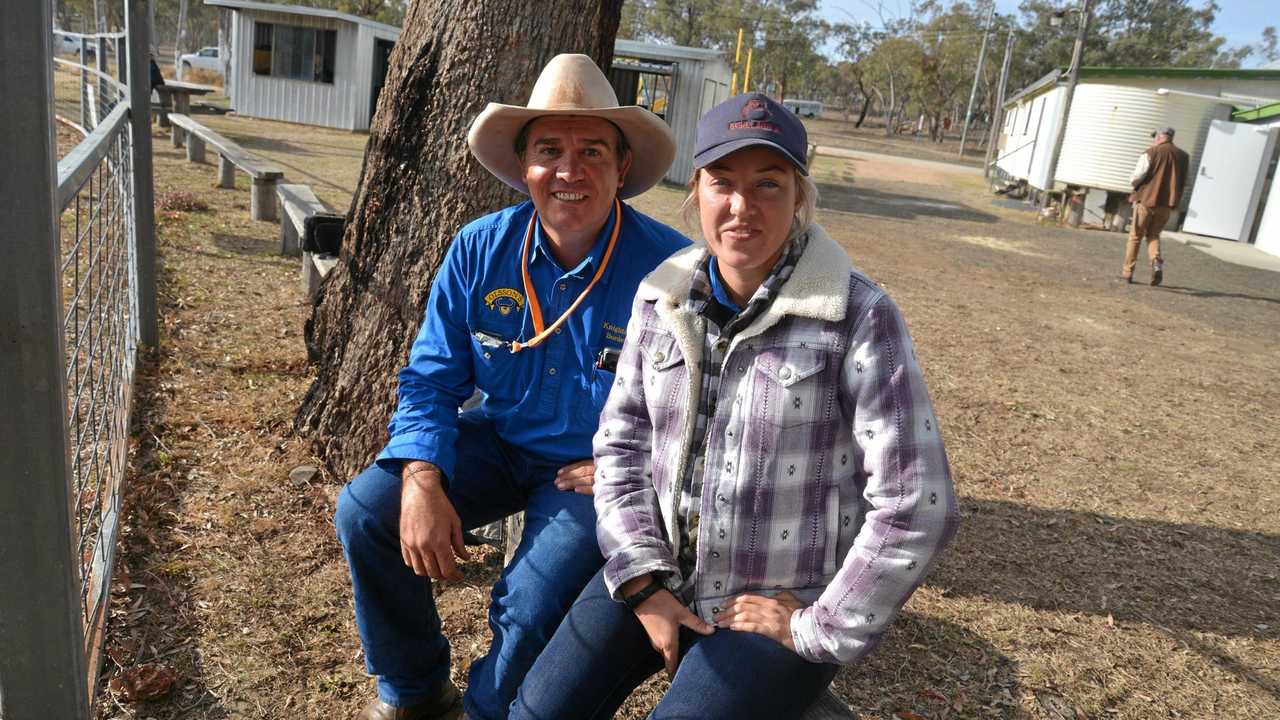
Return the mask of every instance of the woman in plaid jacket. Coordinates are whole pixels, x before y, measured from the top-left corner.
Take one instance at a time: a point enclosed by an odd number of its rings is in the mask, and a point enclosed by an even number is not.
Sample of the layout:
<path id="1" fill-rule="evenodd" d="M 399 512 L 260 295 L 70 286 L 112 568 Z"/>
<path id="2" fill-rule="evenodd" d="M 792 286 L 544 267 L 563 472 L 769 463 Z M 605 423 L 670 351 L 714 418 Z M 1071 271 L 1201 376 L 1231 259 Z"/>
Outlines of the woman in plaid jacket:
<path id="1" fill-rule="evenodd" d="M 694 175 L 685 211 L 697 217 L 707 243 L 673 255 L 647 278 L 637 294 L 615 381 L 595 438 L 597 534 L 607 564 L 580 597 L 527 678 L 512 708 L 515 718 L 610 718 L 635 686 L 664 666 L 673 683 L 652 717 L 798 718 L 827 687 L 839 666 L 852 664 L 872 649 L 957 529 L 958 511 L 941 436 L 906 326 L 895 304 L 812 219 L 817 190 L 807 176 L 805 129 L 791 113 L 761 94 L 737 95 L 709 112 L 699 123 Z"/>

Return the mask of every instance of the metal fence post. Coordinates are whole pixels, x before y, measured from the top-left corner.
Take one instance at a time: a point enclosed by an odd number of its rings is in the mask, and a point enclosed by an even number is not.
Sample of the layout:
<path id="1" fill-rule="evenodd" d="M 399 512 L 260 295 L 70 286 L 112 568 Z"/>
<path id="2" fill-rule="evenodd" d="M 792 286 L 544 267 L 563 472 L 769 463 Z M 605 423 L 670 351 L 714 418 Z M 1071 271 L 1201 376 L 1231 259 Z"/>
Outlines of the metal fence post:
<path id="1" fill-rule="evenodd" d="M 126 26 L 128 37 L 128 80 L 131 114 L 132 166 L 134 198 L 134 227 L 136 235 L 139 324 L 141 344 L 153 349 L 158 347 L 158 313 L 156 275 L 156 248 L 152 145 L 150 114 L 150 85 L 147 35 L 148 29 L 146 0 L 126 0 Z"/>
<path id="2" fill-rule="evenodd" d="M 88 104 L 88 93 L 89 75 L 83 68 L 89 65 L 88 55 L 89 43 L 88 38 L 81 36 L 79 40 L 79 63 L 82 67 L 80 71 L 79 89 L 80 121 L 81 127 L 88 130 L 92 129 L 90 121 L 90 112 Z"/>
<path id="3" fill-rule="evenodd" d="M 68 457 L 58 215 L 55 203 L 55 145 L 52 115 L 51 17 L 49 0 L 6 0 L 0 6 L 0 97 L 23 98 L 0 113 L 0 155 L 6 158 L 6 169 L 0 173 L 0 226 L 5 228 L 9 250 L 0 277 L 0 396 L 7 398 L 0 422 L 0 578 L 5 578 L 0 597 L 0 715 L 4 720 L 83 719 L 89 716 L 79 599 L 78 565 L 72 548 L 69 461 Z"/>

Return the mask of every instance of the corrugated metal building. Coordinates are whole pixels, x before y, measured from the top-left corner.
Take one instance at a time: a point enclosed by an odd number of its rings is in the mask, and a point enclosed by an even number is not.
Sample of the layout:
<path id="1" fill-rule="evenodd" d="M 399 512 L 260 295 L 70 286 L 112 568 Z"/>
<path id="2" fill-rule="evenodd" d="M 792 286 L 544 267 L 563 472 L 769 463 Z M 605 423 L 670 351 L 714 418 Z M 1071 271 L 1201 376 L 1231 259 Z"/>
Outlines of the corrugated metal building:
<path id="1" fill-rule="evenodd" d="M 1120 192 L 1129 190 L 1128 177 L 1137 156 L 1151 144 L 1150 132 L 1161 125 L 1175 127 L 1177 144 L 1191 155 L 1191 167 L 1197 167 L 1210 121 L 1227 118 L 1231 110 L 1225 94 L 1280 98 L 1280 71 L 1182 68 L 1085 68 L 1081 71 L 1053 184 L 1068 184 Z M 1005 119 L 999 141 L 996 167 L 1006 175 L 1042 190 L 1049 187 L 1048 165 L 1061 116 L 1061 101 L 1065 94 L 1065 73 L 1056 70 L 1009 98 L 1004 107 Z M 1156 94 L 1160 88 L 1221 98 L 1216 99 L 1177 94 Z"/>
<path id="2" fill-rule="evenodd" d="M 1204 148 L 1214 126 L 1222 130 L 1235 105 L 1248 102 L 1255 106 L 1280 97 L 1280 69 L 1249 70 L 1188 68 L 1085 68 L 1081 69 L 1054 178 L 1048 178 L 1048 168 L 1062 115 L 1062 102 L 1065 96 L 1065 73 L 1057 69 L 1011 97 L 1004 105 L 1005 117 L 998 140 L 997 172 L 1005 178 L 1024 181 L 1037 191 L 1068 186 L 1091 189 L 1084 204 L 1087 221 L 1102 222 L 1107 208 L 1107 197 L 1130 192 L 1129 176 L 1138 157 L 1150 145 L 1152 130 L 1168 125 L 1176 130 L 1175 143 L 1189 154 L 1192 173 L 1179 211 L 1171 218 L 1170 227 L 1180 227 L 1184 211 L 1195 217 L 1194 207 L 1189 211 L 1197 180 L 1205 174 Z M 1127 209 L 1121 204 L 1110 207 L 1123 215 Z"/>
<path id="3" fill-rule="evenodd" d="M 366 130 L 386 74 L 387 60 L 401 29 L 333 10 L 241 0 L 205 0 L 205 4 L 218 7 L 231 17 L 220 25 L 229 30 L 220 41 L 223 57 L 229 59 L 225 85 L 233 108 L 240 115 L 352 130 Z"/>
<path id="4" fill-rule="evenodd" d="M 658 45 L 620 39 L 615 42 L 615 55 L 609 76 L 621 104 L 639 104 L 662 116 L 672 128 L 676 138 L 677 155 L 665 177 L 670 183 L 685 184 L 693 172 L 693 153 L 698 119 L 710 108 L 728 98 L 731 72 L 722 52 L 682 46 Z"/>

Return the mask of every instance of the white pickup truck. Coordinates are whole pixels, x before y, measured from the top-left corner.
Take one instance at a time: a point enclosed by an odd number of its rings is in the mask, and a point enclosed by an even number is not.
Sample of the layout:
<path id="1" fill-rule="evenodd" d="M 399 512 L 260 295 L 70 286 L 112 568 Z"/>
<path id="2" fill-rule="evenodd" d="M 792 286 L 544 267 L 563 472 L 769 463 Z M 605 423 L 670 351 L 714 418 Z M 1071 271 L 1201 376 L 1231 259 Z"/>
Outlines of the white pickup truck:
<path id="1" fill-rule="evenodd" d="M 219 75 L 223 75 L 223 68 L 220 60 L 218 46 L 200 48 L 197 52 L 180 55 L 178 63 L 177 74 L 178 79 L 183 79 L 188 70 L 199 69 L 210 71 Z"/>

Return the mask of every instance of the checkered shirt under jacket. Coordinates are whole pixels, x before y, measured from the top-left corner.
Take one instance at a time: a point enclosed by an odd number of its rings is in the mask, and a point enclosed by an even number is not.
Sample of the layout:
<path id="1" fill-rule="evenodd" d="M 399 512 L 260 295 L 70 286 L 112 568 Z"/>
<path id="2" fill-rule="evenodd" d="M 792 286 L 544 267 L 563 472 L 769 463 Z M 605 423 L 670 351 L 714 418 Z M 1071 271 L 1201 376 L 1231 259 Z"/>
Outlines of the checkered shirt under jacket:
<path id="1" fill-rule="evenodd" d="M 714 298 L 710 278 L 710 253 L 695 268 L 687 304 L 690 311 L 701 317 L 704 330 L 704 355 L 699 365 L 702 372 L 691 374 L 691 379 L 700 377 L 700 400 L 695 420 L 694 438 L 704 438 L 718 402 L 720 379 L 726 351 L 737 333 L 748 326 L 771 304 L 781 288 L 791 276 L 808 242 L 808 235 L 802 233 L 792 238 L 782 255 L 743 309 L 735 315 L 731 309 L 725 307 Z M 695 579 L 696 547 L 701 509 L 706 442 L 694 443 L 685 466 L 678 507 L 679 547 L 678 560 L 684 581 L 679 588 L 679 594 L 689 601 Z"/>

